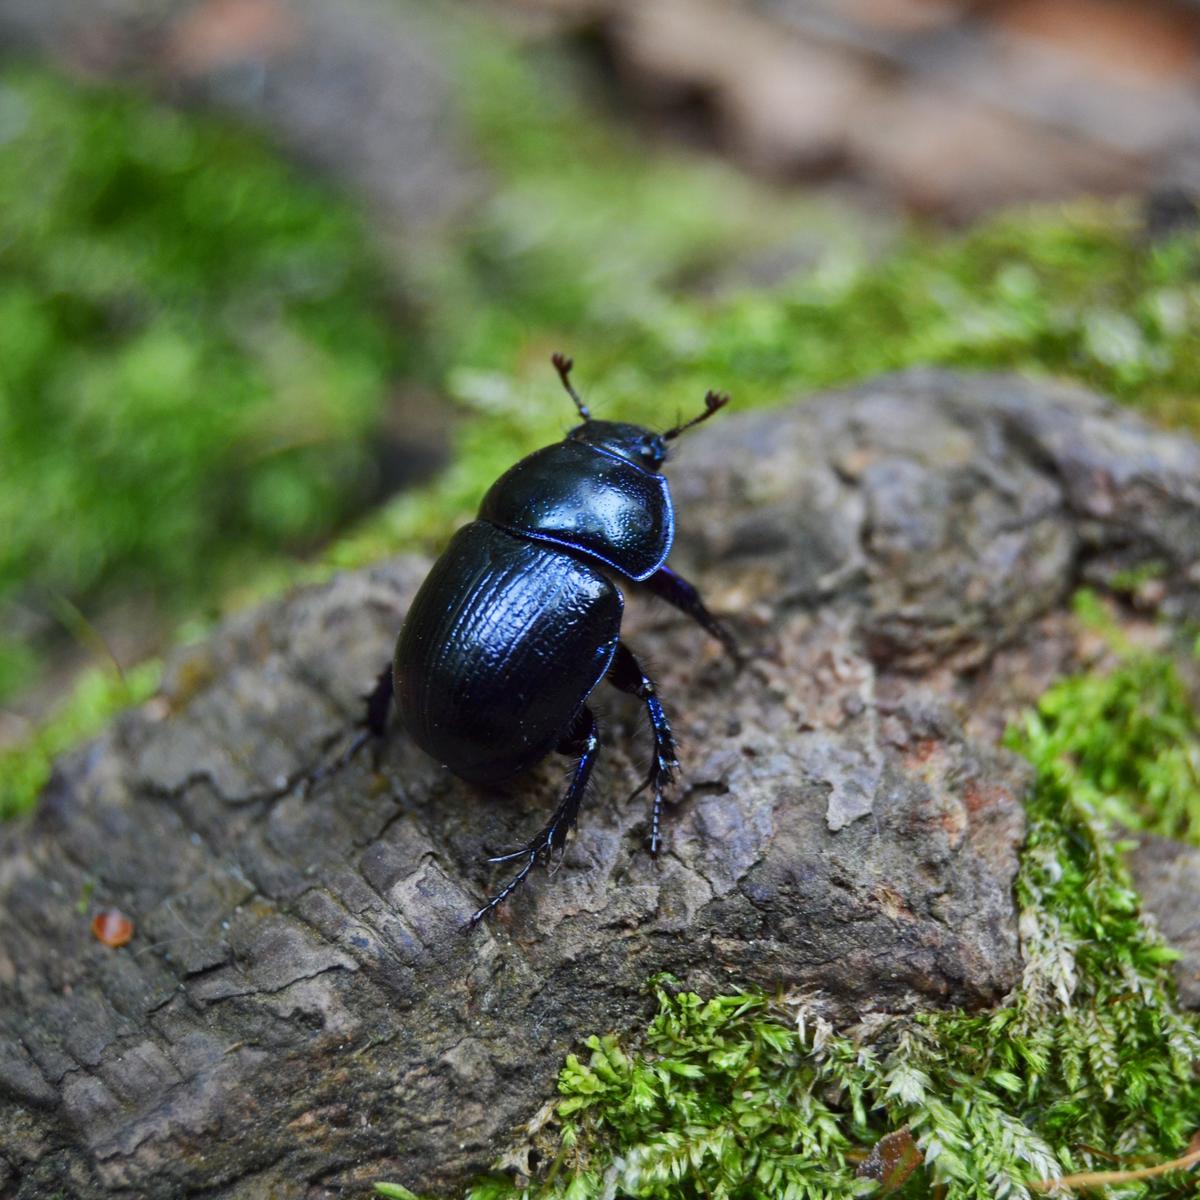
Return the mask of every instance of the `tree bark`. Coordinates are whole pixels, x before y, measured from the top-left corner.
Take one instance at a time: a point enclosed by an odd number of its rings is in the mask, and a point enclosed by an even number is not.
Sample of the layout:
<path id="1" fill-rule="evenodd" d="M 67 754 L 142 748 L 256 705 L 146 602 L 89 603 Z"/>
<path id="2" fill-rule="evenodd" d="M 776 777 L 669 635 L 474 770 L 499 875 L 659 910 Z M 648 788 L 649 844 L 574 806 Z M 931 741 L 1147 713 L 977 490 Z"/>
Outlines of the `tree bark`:
<path id="1" fill-rule="evenodd" d="M 752 657 L 740 674 L 702 632 L 670 609 L 630 596 L 625 636 L 653 672 L 682 743 L 683 776 L 667 815 L 667 851 L 655 862 L 646 855 L 647 801 L 625 799 L 640 780 L 649 742 L 640 706 L 614 694 L 603 706 L 601 770 L 558 870 L 539 870 L 488 925 L 464 934 L 463 921 L 506 875 L 481 860 L 524 843 L 550 812 L 563 785 L 564 759 L 553 759 L 505 790 L 471 788 L 424 756 L 396 729 L 374 765 L 364 759 L 305 790 L 294 782 L 341 744 L 429 563 L 412 555 L 299 592 L 240 617 L 174 662 L 161 696 L 60 762 L 35 819 L 5 831 L 0 857 L 0 1196 L 318 1197 L 384 1177 L 420 1190 L 451 1189 L 482 1169 L 550 1096 L 562 1058 L 587 1033 L 634 1028 L 648 1011 L 647 978 L 664 970 L 701 992 L 783 987 L 817 992 L 833 1016 L 995 1002 L 1018 980 L 1020 961 L 1012 893 L 1029 767 L 996 745 L 1007 720 L 1080 657 L 1081 637 L 1065 605 L 1075 587 L 1153 560 L 1162 564 L 1160 611 L 1175 622 L 1200 614 L 1200 448 L 1074 389 L 1004 377 L 916 371 L 775 411 L 723 416 L 683 439 L 672 479 L 680 530 L 672 561 L 729 620 Z M 114 951 L 90 935 L 90 914 L 111 904 L 135 919 L 134 940 Z"/>

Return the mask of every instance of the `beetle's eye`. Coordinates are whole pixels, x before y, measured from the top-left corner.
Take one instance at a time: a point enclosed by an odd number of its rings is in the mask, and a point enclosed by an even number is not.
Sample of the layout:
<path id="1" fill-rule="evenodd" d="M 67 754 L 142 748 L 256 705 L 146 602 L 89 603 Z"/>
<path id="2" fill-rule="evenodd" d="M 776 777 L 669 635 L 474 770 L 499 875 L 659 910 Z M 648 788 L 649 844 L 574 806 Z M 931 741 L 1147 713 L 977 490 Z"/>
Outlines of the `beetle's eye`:
<path id="1" fill-rule="evenodd" d="M 652 440 L 646 440 L 641 443 L 640 448 L 640 456 L 647 464 L 656 465 L 662 462 L 662 458 L 659 447 Z"/>

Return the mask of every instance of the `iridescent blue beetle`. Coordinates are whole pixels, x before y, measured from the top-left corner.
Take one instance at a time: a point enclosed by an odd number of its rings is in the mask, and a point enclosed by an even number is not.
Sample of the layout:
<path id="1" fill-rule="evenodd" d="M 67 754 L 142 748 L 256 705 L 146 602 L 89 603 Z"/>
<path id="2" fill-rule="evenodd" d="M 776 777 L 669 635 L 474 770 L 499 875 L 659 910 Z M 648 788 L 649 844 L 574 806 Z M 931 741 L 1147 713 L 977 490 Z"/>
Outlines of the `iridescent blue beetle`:
<path id="1" fill-rule="evenodd" d="M 660 472 L 668 456 L 667 443 L 724 407 L 729 397 L 709 391 L 702 414 L 661 434 L 630 424 L 594 420 L 570 382 L 571 360 L 556 354 L 552 360 L 583 421 L 563 441 L 534 452 L 503 475 L 483 498 L 477 520 L 457 532 L 420 588 L 407 614 L 390 668 L 384 671 L 367 703 L 366 732 L 382 736 L 393 691 L 405 726 L 421 749 L 471 783 L 493 783 L 513 777 L 555 750 L 578 760 L 565 795 L 545 826 L 521 849 L 489 862 L 524 861 L 518 873 L 470 919 L 473 926 L 521 885 L 539 859 L 561 848 L 574 824 L 599 748 L 595 718 L 585 702 L 603 679 L 644 702 L 654 736 L 654 758 L 641 788 L 653 790 L 649 844 L 652 854 L 659 850 L 663 793 L 678 768 L 676 743 L 653 684 L 619 634 L 624 600 L 609 575 L 631 579 L 688 614 L 738 658 L 735 644 L 692 585 L 665 565 L 675 532 L 669 485 Z"/>

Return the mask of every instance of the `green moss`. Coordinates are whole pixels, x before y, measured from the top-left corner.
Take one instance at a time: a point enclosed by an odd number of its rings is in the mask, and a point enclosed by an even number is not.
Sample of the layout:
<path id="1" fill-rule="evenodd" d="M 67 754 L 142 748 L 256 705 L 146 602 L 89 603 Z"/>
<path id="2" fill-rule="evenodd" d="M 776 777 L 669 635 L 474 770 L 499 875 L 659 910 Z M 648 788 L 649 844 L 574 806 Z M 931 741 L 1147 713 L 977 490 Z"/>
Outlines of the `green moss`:
<path id="1" fill-rule="evenodd" d="M 0 751 L 0 821 L 27 810 L 48 779 L 54 758 L 78 743 L 99 733 L 117 712 L 148 699 L 158 686 L 162 666 L 156 659 L 142 663 L 122 675 L 110 668 L 89 670 L 79 678 L 67 702 L 25 743 L 18 747 Z"/>
<path id="2" fill-rule="evenodd" d="M 1036 767 L 1036 784 L 1028 803 L 1029 830 L 1016 885 L 1025 973 L 1017 990 L 994 1011 L 935 1013 L 890 1019 L 838 1033 L 796 998 L 743 993 L 706 1000 L 658 980 L 658 1013 L 635 1048 L 614 1037 L 591 1037 L 586 1058 L 570 1056 L 560 1076 L 553 1161 L 543 1181 L 523 1188 L 498 1175 L 472 1189 L 471 1200 L 612 1197 L 838 1200 L 887 1189 L 857 1174 L 881 1138 L 907 1128 L 924 1159 L 906 1183 L 898 1170 L 891 1182 L 904 1196 L 956 1199 L 1030 1196 L 1029 1183 L 1079 1170 L 1168 1160 L 1181 1154 L 1200 1123 L 1200 1020 L 1178 1009 L 1168 968 L 1174 956 L 1141 919 L 1136 896 L 1103 812 L 1151 820 L 1163 762 L 1197 754 L 1196 717 L 1184 704 L 1167 661 L 1138 655 L 1110 675 L 1059 684 L 1007 740 Z M 1122 1185 L 1121 1197 L 1179 1195 L 1179 1176 Z"/>
<path id="3" fill-rule="evenodd" d="M 176 113 L 124 92 L 75 86 L 33 70 L 6 68 L 0 76 L 0 527 L 0 602 L 26 588 L 61 593 L 82 604 L 106 585 L 194 603 L 208 598 L 236 563 L 311 544 L 365 499 L 363 481 L 372 479 L 369 434 L 377 423 L 389 378 L 406 364 L 403 341 L 380 315 L 387 290 L 355 216 L 345 204 L 288 168 L 253 138 L 214 120 Z"/>
<path id="4" fill-rule="evenodd" d="M 1105 818 L 1127 828 L 1200 843 L 1200 720 L 1174 662 L 1163 655 L 1129 651 L 1117 668 L 1103 678 L 1085 675 L 1063 681 L 1049 690 L 1025 720 L 1022 735 L 1047 760 L 1057 761 L 1072 775 L 1075 798 Z"/>
<path id="5" fill-rule="evenodd" d="M 23 642 L 0 637 L 0 703 L 36 681 L 40 673 L 40 663 L 38 657 L 30 646 Z"/>

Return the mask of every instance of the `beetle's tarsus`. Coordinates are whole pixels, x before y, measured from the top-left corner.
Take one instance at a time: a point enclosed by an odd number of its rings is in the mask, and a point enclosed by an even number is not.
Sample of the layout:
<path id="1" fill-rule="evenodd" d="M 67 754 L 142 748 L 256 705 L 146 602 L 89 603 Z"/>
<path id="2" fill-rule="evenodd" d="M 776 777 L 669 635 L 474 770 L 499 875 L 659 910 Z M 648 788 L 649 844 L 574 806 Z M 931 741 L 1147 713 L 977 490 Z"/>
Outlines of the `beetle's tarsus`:
<path id="1" fill-rule="evenodd" d="M 534 851 L 531 846 L 525 846 L 515 851 L 505 854 L 487 857 L 484 861 L 490 864 L 501 864 L 519 859 Z"/>
<path id="2" fill-rule="evenodd" d="M 655 741 L 653 762 L 644 780 L 630 796 L 630 801 L 649 788 L 653 789 L 650 822 L 649 849 L 652 856 L 657 856 L 662 843 L 661 828 L 665 789 L 674 783 L 679 766 L 676 741 L 652 681 L 643 671 L 636 658 L 624 642 L 619 642 L 607 678 L 619 690 L 637 697 L 645 704 Z"/>
<path id="3" fill-rule="evenodd" d="M 298 782 L 301 787 L 308 788 L 339 772 L 351 763 L 366 745 L 382 740 L 386 736 L 388 719 L 394 688 L 392 667 L 390 662 L 379 674 L 371 691 L 361 696 L 365 706 L 364 714 L 356 724 L 358 731 L 348 746 L 332 761 L 318 764 L 301 776 Z"/>
<path id="4" fill-rule="evenodd" d="M 653 788 L 653 795 L 650 819 L 650 832 L 647 839 L 647 848 L 651 856 L 657 858 L 663 843 L 661 833 L 662 815 L 665 799 L 666 788 L 674 783 L 679 765 L 678 760 L 673 760 L 669 763 L 656 762 L 644 780 L 629 797 L 630 802 L 649 788 Z"/>
<path id="5" fill-rule="evenodd" d="M 505 901 L 525 880 L 543 855 L 548 857 L 565 845 L 567 836 L 576 822 L 581 802 L 598 753 L 599 743 L 594 716 L 586 705 L 575 720 L 571 731 L 558 746 L 559 752 L 578 757 L 574 773 L 565 795 L 549 821 L 527 845 L 518 851 L 488 859 L 492 864 L 526 858 L 525 864 L 506 885 L 470 918 L 467 926 L 472 929 L 489 913 Z"/>
<path id="6" fill-rule="evenodd" d="M 523 867 L 504 888 L 471 916 L 468 923 L 468 928 L 475 928 L 488 913 L 492 911 L 505 901 L 525 880 L 536 864 L 539 851 L 534 851 L 529 853 L 527 861 Z"/>
<path id="7" fill-rule="evenodd" d="M 382 735 L 376 734 L 374 730 L 367 728 L 361 728 L 344 752 L 329 768 L 330 772 L 339 770 L 350 763 L 364 747 L 371 743 L 375 738 Z"/>

